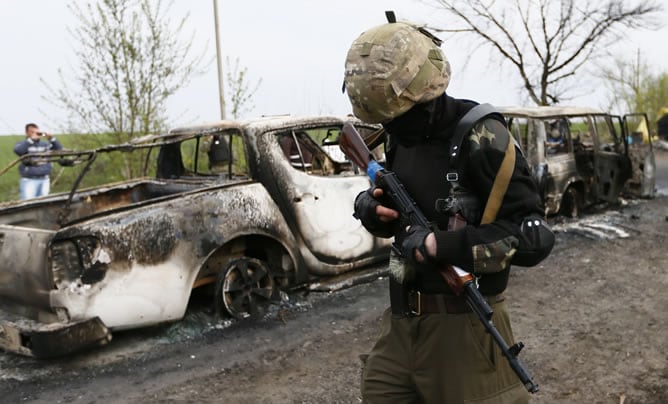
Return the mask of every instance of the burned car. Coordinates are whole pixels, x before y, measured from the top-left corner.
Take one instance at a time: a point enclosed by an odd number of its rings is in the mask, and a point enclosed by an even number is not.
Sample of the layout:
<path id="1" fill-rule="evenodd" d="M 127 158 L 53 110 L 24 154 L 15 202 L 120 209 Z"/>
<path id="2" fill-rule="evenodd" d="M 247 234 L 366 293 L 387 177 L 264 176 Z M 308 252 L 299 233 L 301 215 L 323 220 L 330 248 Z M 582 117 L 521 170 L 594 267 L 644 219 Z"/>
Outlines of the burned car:
<path id="1" fill-rule="evenodd" d="M 523 150 L 540 190 L 548 215 L 560 213 L 572 217 L 577 216 L 582 208 L 600 202 L 617 202 L 620 195 L 625 190 L 643 198 L 654 196 L 655 166 L 651 143 L 647 144 L 629 142 L 633 133 L 628 129 L 640 119 L 647 119 L 645 114 L 630 114 L 623 117 L 615 116 L 591 108 L 565 107 L 502 107 L 498 108 L 506 118 L 510 131 Z"/>
<path id="2" fill-rule="evenodd" d="M 37 357 L 57 356 L 110 341 L 111 331 L 152 325 L 182 319 L 193 289 L 209 288 L 217 309 L 239 319 L 259 313 L 284 289 L 370 270 L 362 267 L 388 258 L 389 241 L 372 237 L 352 216 L 352 205 L 356 194 L 370 186 L 369 181 L 347 161 L 327 153 L 323 147 L 334 146 L 345 119 L 336 118 L 301 118 L 277 117 L 242 123 L 226 121 L 200 126 L 174 129 L 165 135 L 144 137 L 131 143 L 81 152 L 54 152 L 36 157 L 84 167 L 71 192 L 0 205 L 0 309 L 0 348 Z M 144 151 L 146 166 L 154 161 L 156 175 L 102 186 L 77 189 L 83 175 L 91 171 L 96 155 Z M 375 134 L 377 127 L 354 122 L 363 133 Z"/>

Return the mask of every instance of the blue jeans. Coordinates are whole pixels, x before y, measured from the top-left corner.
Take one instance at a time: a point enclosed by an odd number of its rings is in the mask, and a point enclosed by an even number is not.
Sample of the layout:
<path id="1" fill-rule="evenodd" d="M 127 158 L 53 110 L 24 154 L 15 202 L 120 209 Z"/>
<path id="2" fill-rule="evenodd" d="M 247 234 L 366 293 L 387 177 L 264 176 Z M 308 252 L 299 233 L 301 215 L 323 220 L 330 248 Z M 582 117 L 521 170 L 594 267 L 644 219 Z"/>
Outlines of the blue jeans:
<path id="1" fill-rule="evenodd" d="M 30 178 L 22 177 L 20 180 L 20 196 L 21 200 L 24 200 L 41 196 L 48 195 L 50 191 L 50 180 L 48 176 L 41 178 Z"/>

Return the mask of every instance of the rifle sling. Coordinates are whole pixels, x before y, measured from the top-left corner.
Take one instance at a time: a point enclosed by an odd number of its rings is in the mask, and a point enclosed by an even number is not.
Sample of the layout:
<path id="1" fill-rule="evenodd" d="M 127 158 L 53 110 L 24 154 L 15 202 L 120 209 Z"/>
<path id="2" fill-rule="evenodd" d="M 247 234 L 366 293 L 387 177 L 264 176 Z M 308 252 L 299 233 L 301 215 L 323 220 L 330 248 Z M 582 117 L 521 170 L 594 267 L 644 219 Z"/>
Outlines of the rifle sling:
<path id="1" fill-rule="evenodd" d="M 515 153 L 515 144 L 513 139 L 509 139 L 504 157 L 496 176 L 486 204 L 484 212 L 482 217 L 481 224 L 489 224 L 495 220 L 508 187 L 514 169 L 516 156 Z"/>
<path id="2" fill-rule="evenodd" d="M 505 121 L 503 117 L 491 104 L 486 103 L 477 105 L 469 110 L 458 122 L 451 140 L 449 152 L 451 170 L 457 168 L 458 164 L 458 158 L 462 148 L 461 146 L 465 137 L 467 136 L 476 123 L 478 123 L 481 119 L 491 115 L 505 124 Z"/>
<path id="3" fill-rule="evenodd" d="M 502 201 L 508 187 L 514 169 L 516 156 L 515 153 L 515 140 L 509 135 L 509 140 L 502 163 L 496 176 L 482 216 L 481 224 L 487 224 L 494 221 L 501 206 Z M 450 172 L 457 170 L 459 155 L 462 149 L 461 145 L 465 137 L 477 122 L 484 118 L 489 116 L 499 120 L 505 124 L 505 120 L 501 114 L 490 104 L 481 104 L 474 107 L 465 114 L 460 120 L 455 130 L 451 143 L 449 152 L 450 158 Z"/>

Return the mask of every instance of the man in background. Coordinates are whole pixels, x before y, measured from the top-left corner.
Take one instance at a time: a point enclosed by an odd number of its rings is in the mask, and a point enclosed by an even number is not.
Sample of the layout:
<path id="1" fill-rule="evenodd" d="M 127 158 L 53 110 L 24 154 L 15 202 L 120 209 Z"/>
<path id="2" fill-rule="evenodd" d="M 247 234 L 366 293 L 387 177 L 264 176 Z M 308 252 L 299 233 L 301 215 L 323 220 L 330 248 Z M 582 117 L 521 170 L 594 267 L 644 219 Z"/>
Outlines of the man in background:
<path id="1" fill-rule="evenodd" d="M 52 169 L 51 162 L 23 160 L 19 166 L 19 170 L 21 177 L 20 184 L 20 196 L 22 200 L 48 195 L 50 190 L 50 181 L 49 176 Z M 27 154 L 42 153 L 54 150 L 61 150 L 63 145 L 50 134 L 45 132 L 40 131 L 38 125 L 29 122 L 25 127 L 26 139 L 17 143 L 14 147 L 14 151 L 19 157 Z"/>

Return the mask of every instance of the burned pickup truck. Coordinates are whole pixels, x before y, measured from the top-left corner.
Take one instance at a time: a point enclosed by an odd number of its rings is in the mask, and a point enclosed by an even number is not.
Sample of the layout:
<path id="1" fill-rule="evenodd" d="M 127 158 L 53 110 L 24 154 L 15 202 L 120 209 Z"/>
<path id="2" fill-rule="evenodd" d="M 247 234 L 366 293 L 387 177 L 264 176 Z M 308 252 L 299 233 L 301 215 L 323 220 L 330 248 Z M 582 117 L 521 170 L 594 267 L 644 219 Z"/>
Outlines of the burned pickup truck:
<path id="1" fill-rule="evenodd" d="M 651 143 L 628 142 L 633 138 L 631 128 L 643 119 L 648 120 L 645 114 L 631 114 L 620 117 L 589 108 L 565 107 L 500 107 L 500 111 L 506 118 L 509 129 L 522 148 L 541 192 L 548 215 L 559 213 L 572 217 L 577 216 L 582 208 L 600 202 L 617 202 L 622 191 L 641 197 L 650 197 L 654 196 L 655 176 L 655 163 Z"/>
<path id="2" fill-rule="evenodd" d="M 238 319 L 260 313 L 281 291 L 318 280 L 338 279 L 388 257 L 389 242 L 372 237 L 351 215 L 354 196 L 370 184 L 349 162 L 325 151 L 334 147 L 344 120 L 336 118 L 297 118 L 281 117 L 242 123 L 223 121 L 208 125 L 175 129 L 165 135 L 146 137 L 127 144 L 77 152 L 57 152 L 37 157 L 83 168 L 71 192 L 0 205 L 0 309 L 0 348 L 40 358 L 61 355 L 110 341 L 112 331 L 178 320 L 183 317 L 192 292 L 208 288 L 217 309 Z M 93 162 L 103 154 L 143 152 L 146 167 L 155 167 L 153 176 L 78 190 L 82 175 L 95 170 Z M 357 122 L 358 129 L 372 135 L 377 128 Z"/>

